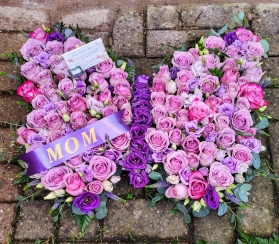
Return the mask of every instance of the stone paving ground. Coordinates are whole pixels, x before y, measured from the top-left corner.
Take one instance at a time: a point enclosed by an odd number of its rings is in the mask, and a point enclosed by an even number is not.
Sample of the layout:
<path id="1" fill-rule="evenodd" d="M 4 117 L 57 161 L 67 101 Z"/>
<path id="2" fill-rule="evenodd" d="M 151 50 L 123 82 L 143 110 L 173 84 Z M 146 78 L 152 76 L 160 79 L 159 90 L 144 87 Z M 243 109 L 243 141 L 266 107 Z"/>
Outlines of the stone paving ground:
<path id="1" fill-rule="evenodd" d="M 51 25 L 62 20 L 67 24 L 77 24 L 89 34 L 90 41 L 102 36 L 105 43 L 113 48 L 118 55 L 129 57 L 136 63 L 138 73 L 153 74 L 150 66 L 157 63 L 165 55 L 174 52 L 168 45 L 179 45 L 183 42 L 189 43 L 190 41 L 207 34 L 210 28 L 218 29 L 228 22 L 233 15 L 241 11 L 245 12 L 249 17 L 248 22 L 253 31 L 261 37 L 271 37 L 270 58 L 264 61 L 264 68 L 269 76 L 279 78 L 279 4 L 269 3 L 248 4 L 244 3 L 217 3 L 213 4 L 193 3 L 183 3 L 177 0 L 174 5 L 148 5 L 148 1 L 144 1 L 142 5 L 134 4 L 120 5 L 115 9 L 84 1 L 83 5 L 79 4 L 65 6 L 64 1 L 56 1 L 56 11 L 51 11 L 51 1 L 39 0 L 35 1 L 0 1 L 0 53 L 18 51 L 25 40 L 24 36 L 20 34 L 19 29 L 29 31 L 42 23 Z M 37 238 L 45 241 L 55 239 L 55 243 L 124 243 L 195 243 L 199 240 L 204 239 L 212 243 L 217 240 L 219 244 L 231 244 L 236 243 L 236 233 L 230 221 L 230 213 L 220 217 L 214 212 L 202 219 L 194 218 L 192 223 L 187 225 L 183 221 L 181 214 L 170 214 L 171 202 L 160 203 L 153 209 L 147 208 L 148 203 L 143 190 L 130 187 L 127 180 L 122 182 L 116 193 L 123 197 L 128 193 L 132 193 L 135 198 L 124 203 L 108 202 L 109 214 L 105 219 L 99 222 L 93 221 L 89 226 L 84 236 L 78 240 L 74 236 L 80 233 L 71 216 L 54 225 L 49 214 L 51 203 L 38 198 L 32 203 L 25 202 L 16 210 L 16 196 L 23 194 L 21 187 L 12 184 L 20 170 L 18 166 L 7 163 L 7 158 L 3 158 L 0 164 L 0 243 L 34 243 Z M 245 217 L 242 221 L 237 223 L 238 228 L 249 234 L 266 237 L 274 233 L 279 234 L 278 203 L 279 184 L 266 182 L 265 178 L 256 178 L 252 180 L 253 189 L 247 207 L 244 211 Z M 16 83 L 6 78 L 0 77 L 0 147 L 10 149 L 9 143 L 11 131 L 3 125 L 3 121 L 23 122 L 26 115 L 25 109 L 15 103 L 21 99 L 15 95 Z M 274 120 L 268 130 L 270 135 L 264 142 L 268 150 L 266 156 L 274 167 L 275 173 L 279 175 L 279 120 Z M 270 86 L 266 91 L 266 96 L 270 104 L 266 112 L 275 118 L 279 118 L 279 90 Z M 0 62 L 0 71 L 5 71 L 16 75 L 19 70 L 14 70 L 5 58 L 1 57 Z M 152 4 L 167 2 L 152 0 Z M 246 1 L 252 3 L 256 1 Z"/>

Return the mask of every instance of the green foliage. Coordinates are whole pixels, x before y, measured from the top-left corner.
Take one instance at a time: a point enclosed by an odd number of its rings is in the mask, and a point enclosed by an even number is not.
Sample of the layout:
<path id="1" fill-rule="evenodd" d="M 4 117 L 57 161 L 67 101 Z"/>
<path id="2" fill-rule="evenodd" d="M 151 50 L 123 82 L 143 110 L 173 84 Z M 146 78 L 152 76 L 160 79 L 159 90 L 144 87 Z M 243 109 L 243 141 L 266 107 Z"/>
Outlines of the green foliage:
<path id="1" fill-rule="evenodd" d="M 18 55 L 14 50 L 12 53 L 3 53 L 2 56 L 4 58 L 6 58 L 16 67 L 26 62 L 25 61 L 23 58 L 24 57 L 18 56 Z"/>
<path id="2" fill-rule="evenodd" d="M 202 206 L 199 211 L 194 211 L 192 212 L 193 216 L 198 217 L 203 217 L 207 216 L 210 212 L 210 210 L 206 207 L 204 207 Z"/>
<path id="3" fill-rule="evenodd" d="M 228 28 L 228 24 L 226 24 L 226 25 L 222 27 L 219 31 L 220 32 L 217 32 L 211 28 L 211 30 L 209 34 L 209 36 L 212 35 L 218 36 L 219 37 L 226 32 Z"/>
<path id="4" fill-rule="evenodd" d="M 164 197 L 165 196 L 159 193 L 156 193 L 155 197 L 152 198 L 151 202 L 148 207 L 150 208 L 154 207 L 159 201 L 161 201 Z"/>
<path id="5" fill-rule="evenodd" d="M 253 157 L 252 162 L 253 167 L 256 169 L 258 169 L 260 167 L 261 163 L 260 157 L 259 154 L 252 152 Z"/>
<path id="6" fill-rule="evenodd" d="M 209 72 L 213 75 L 219 77 L 217 78 L 221 78 L 223 76 L 224 72 L 220 69 L 219 70 L 216 66 L 215 69 L 208 69 Z"/>
<path id="7" fill-rule="evenodd" d="M 118 57 L 117 56 L 111 48 L 106 47 L 106 50 L 109 56 L 112 60 L 113 62 L 117 63 Z"/>
<path id="8" fill-rule="evenodd" d="M 234 194 L 237 199 L 244 202 L 248 202 L 248 196 L 250 195 L 249 190 L 251 189 L 251 185 L 246 183 L 242 184 L 237 184 L 235 188 L 234 189 Z"/>
<path id="9" fill-rule="evenodd" d="M 162 179 L 162 177 L 160 173 L 158 172 L 152 171 L 154 172 L 152 172 L 147 176 L 151 179 L 156 180 Z"/>
<path id="10" fill-rule="evenodd" d="M 25 107 L 26 112 L 28 112 L 28 113 L 32 111 L 32 109 L 33 109 L 31 104 L 26 102 L 18 101 L 17 100 L 17 104 L 20 106 Z"/>
<path id="11" fill-rule="evenodd" d="M 78 38 L 85 43 L 88 43 L 89 41 L 89 40 L 86 34 L 82 31 L 78 25 L 76 27 L 76 33 Z"/>
<path id="12" fill-rule="evenodd" d="M 106 206 L 106 201 L 102 201 L 99 206 L 96 210 L 96 215 L 95 213 L 96 219 L 100 220 L 104 218 L 105 218 L 106 214 L 107 216 L 108 210 Z"/>
<path id="13" fill-rule="evenodd" d="M 223 215 L 227 212 L 228 208 L 227 204 L 225 203 L 221 203 L 219 206 L 218 210 L 218 214 L 217 212 L 218 216 L 222 216 Z"/>
<path id="14" fill-rule="evenodd" d="M 279 242 L 279 236 L 275 234 L 274 234 L 269 238 L 264 238 L 251 236 L 242 231 L 238 229 L 239 237 L 241 239 L 237 239 L 237 243 L 240 244 L 278 244 Z"/>
<path id="15" fill-rule="evenodd" d="M 168 62 L 171 58 L 171 56 L 169 55 L 167 55 L 163 57 L 162 61 L 161 61 L 157 64 L 150 67 L 156 72 L 159 70 L 160 66 L 165 65 L 167 62 L 168 64 Z"/>
<path id="16" fill-rule="evenodd" d="M 177 51 L 187 51 L 186 43 L 184 42 L 183 42 L 181 47 L 168 45 L 167 46 L 172 48 Z"/>
<path id="17" fill-rule="evenodd" d="M 86 214 L 85 215 L 81 215 L 73 214 L 74 219 L 75 217 L 76 222 L 80 229 L 83 234 L 85 231 L 85 229 L 92 220 L 94 217 L 94 215 L 90 217 Z"/>

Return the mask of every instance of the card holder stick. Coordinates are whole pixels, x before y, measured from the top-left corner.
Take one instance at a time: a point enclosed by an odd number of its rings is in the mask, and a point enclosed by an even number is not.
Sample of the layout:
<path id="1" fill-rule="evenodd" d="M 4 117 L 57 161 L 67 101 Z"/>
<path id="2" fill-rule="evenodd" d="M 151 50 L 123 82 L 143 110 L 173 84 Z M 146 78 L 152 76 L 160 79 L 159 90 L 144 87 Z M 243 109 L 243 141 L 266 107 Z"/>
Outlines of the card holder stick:
<path id="1" fill-rule="evenodd" d="M 68 70 L 69 73 L 73 80 L 74 79 L 77 77 L 80 79 L 78 80 L 81 80 L 81 76 L 84 72 L 81 68 L 80 66 L 76 66 L 75 68 L 69 69 Z"/>

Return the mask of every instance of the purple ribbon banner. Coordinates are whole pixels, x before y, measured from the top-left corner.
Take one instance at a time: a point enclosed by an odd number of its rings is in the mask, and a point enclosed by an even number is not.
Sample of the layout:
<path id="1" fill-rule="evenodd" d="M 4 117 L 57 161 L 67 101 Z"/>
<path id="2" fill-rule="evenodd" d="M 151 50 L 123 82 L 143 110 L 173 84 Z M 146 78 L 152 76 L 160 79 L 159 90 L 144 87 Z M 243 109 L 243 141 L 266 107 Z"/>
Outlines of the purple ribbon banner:
<path id="1" fill-rule="evenodd" d="M 102 119 L 92 124 L 86 126 L 59 139 L 54 141 L 34 150 L 27 153 L 19 156 L 19 160 L 20 159 L 24 161 L 28 164 L 27 174 L 28 176 L 36 174 L 53 167 L 58 165 L 75 156 L 93 148 L 101 144 L 106 142 L 106 139 L 112 140 L 113 139 L 128 131 L 129 131 L 129 126 L 121 123 L 121 118 L 125 110 L 121 110 Z"/>

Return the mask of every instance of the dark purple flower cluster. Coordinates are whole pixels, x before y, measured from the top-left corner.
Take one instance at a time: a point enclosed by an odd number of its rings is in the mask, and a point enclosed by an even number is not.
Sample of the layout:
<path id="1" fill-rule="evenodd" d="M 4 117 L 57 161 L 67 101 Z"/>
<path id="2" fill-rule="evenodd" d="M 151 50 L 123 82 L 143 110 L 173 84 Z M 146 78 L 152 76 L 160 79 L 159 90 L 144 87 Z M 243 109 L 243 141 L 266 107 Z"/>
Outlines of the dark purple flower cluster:
<path id="1" fill-rule="evenodd" d="M 131 103 L 132 105 L 133 118 L 133 122 L 130 129 L 131 140 L 130 153 L 124 160 L 123 165 L 127 171 L 130 171 L 129 175 L 130 183 L 136 188 L 143 188 L 148 184 L 149 180 L 146 171 L 147 167 L 147 163 L 149 152 L 149 148 L 145 140 L 145 135 L 147 131 L 148 127 L 152 126 L 152 119 L 150 115 L 150 111 L 152 107 L 150 103 L 150 91 L 149 87 L 148 82 L 149 77 L 144 75 L 140 75 L 136 77 L 136 80 L 133 86 L 132 94 L 133 98 Z"/>

